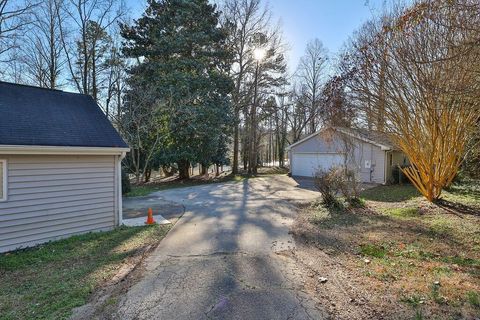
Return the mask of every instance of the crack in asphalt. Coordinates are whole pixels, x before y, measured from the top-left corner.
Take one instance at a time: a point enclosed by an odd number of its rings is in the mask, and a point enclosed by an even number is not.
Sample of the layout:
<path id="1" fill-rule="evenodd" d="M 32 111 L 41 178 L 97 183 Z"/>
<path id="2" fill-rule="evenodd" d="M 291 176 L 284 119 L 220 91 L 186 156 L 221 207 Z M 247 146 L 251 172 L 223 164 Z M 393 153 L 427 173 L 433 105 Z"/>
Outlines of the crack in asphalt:
<path id="1" fill-rule="evenodd" d="M 231 251 L 233 252 L 227 251 L 218 251 L 214 252 L 205 254 L 198 254 L 178 255 L 166 255 L 166 257 L 173 258 L 186 258 L 205 257 L 210 257 L 226 255 L 226 256 L 235 255 L 248 255 L 248 253 L 243 251 Z"/>

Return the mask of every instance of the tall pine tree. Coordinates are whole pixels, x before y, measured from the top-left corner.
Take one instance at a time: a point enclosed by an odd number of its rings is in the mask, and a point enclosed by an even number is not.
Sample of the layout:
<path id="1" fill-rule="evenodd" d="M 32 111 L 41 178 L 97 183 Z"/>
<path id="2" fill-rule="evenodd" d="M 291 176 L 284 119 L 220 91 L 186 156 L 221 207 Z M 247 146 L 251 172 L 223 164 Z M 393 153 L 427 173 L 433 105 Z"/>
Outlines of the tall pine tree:
<path id="1" fill-rule="evenodd" d="M 209 4 L 208 0 L 149 0 L 147 9 L 141 18 L 135 21 L 133 26 L 122 25 L 122 35 L 124 39 L 124 54 L 130 58 L 135 58 L 138 63 L 129 71 L 137 77 L 141 77 L 150 84 L 145 90 L 154 90 L 148 95 L 154 95 L 156 103 L 162 107 L 158 123 L 163 133 L 160 158 L 166 163 L 176 163 L 179 168 L 180 178 L 189 178 L 189 163 L 198 162 L 205 166 L 218 161 L 219 153 L 226 153 L 225 133 L 231 129 L 232 115 L 229 95 L 233 87 L 232 82 L 228 75 L 231 54 L 226 44 L 227 33 L 219 26 L 216 5 Z M 141 88 L 132 88 L 132 90 L 141 90 Z"/>

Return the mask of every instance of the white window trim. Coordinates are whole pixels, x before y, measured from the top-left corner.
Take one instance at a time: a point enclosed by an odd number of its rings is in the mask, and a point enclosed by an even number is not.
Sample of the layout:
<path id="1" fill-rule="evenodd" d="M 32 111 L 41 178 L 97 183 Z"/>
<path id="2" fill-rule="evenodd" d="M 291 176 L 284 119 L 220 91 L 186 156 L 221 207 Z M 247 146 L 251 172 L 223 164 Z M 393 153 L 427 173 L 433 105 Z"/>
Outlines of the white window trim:
<path id="1" fill-rule="evenodd" d="M 6 159 L 0 159 L 0 163 L 2 163 L 3 175 L 2 174 L 3 180 L 2 186 L 1 184 L 0 187 L 1 188 L 3 189 L 2 198 L 0 198 L 0 202 L 4 202 L 7 201 L 7 187 L 8 183 L 7 166 L 8 164 Z"/>

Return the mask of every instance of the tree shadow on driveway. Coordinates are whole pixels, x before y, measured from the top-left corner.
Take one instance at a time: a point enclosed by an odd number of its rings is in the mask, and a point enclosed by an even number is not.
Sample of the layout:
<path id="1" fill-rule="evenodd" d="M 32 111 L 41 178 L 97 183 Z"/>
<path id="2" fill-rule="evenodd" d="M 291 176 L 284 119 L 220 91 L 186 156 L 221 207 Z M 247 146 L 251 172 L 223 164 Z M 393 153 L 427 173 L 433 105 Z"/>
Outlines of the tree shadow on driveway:
<path id="1" fill-rule="evenodd" d="M 227 183 L 213 187 L 201 186 L 175 194 L 163 192 L 158 194 L 170 201 L 180 201 L 187 211 L 147 261 L 143 278 L 130 288 L 120 302 L 116 315 L 125 319 L 139 318 L 186 319 L 293 319 L 324 318 L 325 314 L 315 305 L 315 301 L 302 292 L 301 272 L 290 259 L 274 254 L 295 246 L 288 230 L 296 213 L 295 207 L 281 196 L 289 189 L 284 185 L 273 186 L 271 178 L 256 178 L 238 183 Z"/>

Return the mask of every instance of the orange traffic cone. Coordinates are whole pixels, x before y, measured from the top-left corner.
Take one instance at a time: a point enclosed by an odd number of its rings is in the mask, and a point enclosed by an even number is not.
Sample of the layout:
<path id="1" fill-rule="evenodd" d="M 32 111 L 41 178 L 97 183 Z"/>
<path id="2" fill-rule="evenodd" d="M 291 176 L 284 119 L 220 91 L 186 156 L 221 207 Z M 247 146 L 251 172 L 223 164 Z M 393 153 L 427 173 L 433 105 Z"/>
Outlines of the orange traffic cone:
<path id="1" fill-rule="evenodd" d="M 147 221 L 144 223 L 148 225 L 155 224 L 155 222 L 153 218 L 153 212 L 151 208 L 148 209 L 148 214 Z"/>

